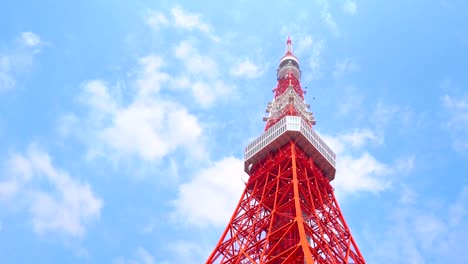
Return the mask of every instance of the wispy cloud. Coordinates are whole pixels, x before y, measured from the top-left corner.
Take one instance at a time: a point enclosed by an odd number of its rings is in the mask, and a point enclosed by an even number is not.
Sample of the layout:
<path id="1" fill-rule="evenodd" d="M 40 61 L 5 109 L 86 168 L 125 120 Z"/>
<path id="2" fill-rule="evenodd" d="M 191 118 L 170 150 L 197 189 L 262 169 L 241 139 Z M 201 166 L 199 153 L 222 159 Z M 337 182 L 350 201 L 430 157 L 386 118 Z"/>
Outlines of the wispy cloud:
<path id="1" fill-rule="evenodd" d="M 324 140 L 334 151 L 337 156 L 337 174 L 335 180 L 331 183 L 337 189 L 337 195 L 342 197 L 348 195 L 356 194 L 362 192 L 366 192 L 377 193 L 389 189 L 392 184 L 392 176 L 402 172 L 407 173 L 412 170 L 413 166 L 414 157 L 403 157 L 394 161 L 394 163 L 387 163 L 381 161 L 367 149 L 372 145 L 376 146 L 382 144 L 384 140 L 383 137 L 368 129 L 360 129 L 340 134 L 336 136 L 323 135 Z"/>
<path id="2" fill-rule="evenodd" d="M 442 105 L 446 111 L 448 115 L 448 119 L 444 123 L 450 130 L 454 138 L 453 145 L 455 149 L 459 151 L 463 151 L 468 150 L 468 94 L 458 97 L 453 96 L 447 95 L 442 96 Z"/>
<path id="3" fill-rule="evenodd" d="M 177 5 L 176 7 L 172 8 L 171 10 L 171 14 L 174 18 L 175 26 L 186 29 L 191 30 L 196 29 L 201 31 L 205 33 L 209 33 L 212 30 L 210 25 L 209 25 L 201 20 L 201 15 L 199 14 L 191 13 L 187 12 Z"/>
<path id="4" fill-rule="evenodd" d="M 347 14 L 351 15 L 355 15 L 357 12 L 357 6 L 356 2 L 355 2 L 351 0 L 345 0 L 342 7 L 344 12 Z"/>
<path id="5" fill-rule="evenodd" d="M 202 19 L 202 15 L 197 13 L 192 13 L 183 9 L 181 6 L 176 6 L 170 9 L 170 14 L 164 14 L 164 13 L 152 10 L 149 10 L 147 15 L 145 19 L 147 24 L 154 29 L 159 29 L 166 26 L 171 26 L 175 28 L 191 31 L 198 31 L 203 33 L 213 40 L 216 41 L 220 41 L 220 39 L 214 32 L 213 27 Z"/>
<path id="6" fill-rule="evenodd" d="M 362 192 L 379 192 L 390 187 L 390 182 L 387 177 L 389 173 L 390 165 L 384 163 L 379 161 L 364 148 L 370 143 L 378 144 L 384 139 L 377 137 L 371 130 L 365 129 L 363 130 L 356 130 L 350 133 L 346 133 L 336 136 L 323 135 L 324 140 L 333 149 L 337 156 L 337 174 L 335 179 L 331 184 L 336 188 L 339 195 L 344 195 Z"/>
<path id="7" fill-rule="evenodd" d="M 361 117 L 363 105 L 365 100 L 365 95 L 359 90 L 352 86 L 347 85 L 343 87 L 341 91 L 340 91 L 343 96 L 339 97 L 337 101 L 338 101 L 337 110 L 337 115 L 342 116 L 346 116 L 351 115 L 357 119 Z"/>
<path id="8" fill-rule="evenodd" d="M 149 10 L 146 19 L 146 23 L 152 28 L 156 30 L 160 29 L 161 27 L 166 26 L 169 24 L 169 21 L 165 14 L 163 13 L 151 10 Z"/>
<path id="9" fill-rule="evenodd" d="M 187 72 L 192 75 L 200 75 L 204 77 L 213 78 L 217 76 L 219 67 L 215 60 L 208 56 L 204 56 L 187 41 L 182 41 L 175 47 L 174 52 L 175 57 L 180 60 L 183 64 Z"/>
<path id="10" fill-rule="evenodd" d="M 34 57 L 41 49 L 44 44 L 39 35 L 31 32 L 24 32 L 19 35 L 16 42 L 3 53 L 0 53 L 0 91 L 12 89 L 16 86 L 18 75 L 28 71 L 31 67 L 33 63 Z"/>
<path id="11" fill-rule="evenodd" d="M 10 89 L 14 87 L 16 82 L 13 77 L 11 71 L 10 60 L 11 60 L 9 56 L 5 55 L 1 56 L 0 57 L 0 91 Z"/>
<path id="12" fill-rule="evenodd" d="M 329 10 L 327 9 L 323 9 L 321 15 L 322 18 L 325 23 L 330 29 L 333 34 L 338 35 L 339 35 L 339 29 L 337 24 L 333 16 Z"/>
<path id="13" fill-rule="evenodd" d="M 463 263 L 468 261 L 468 255 L 465 249 L 466 239 L 468 232 L 466 203 L 468 202 L 468 186 L 463 186 L 454 201 L 446 202 L 440 201 L 436 204 L 429 202 L 435 197 L 423 197 L 423 193 L 417 193 L 413 190 L 406 188 L 402 190 L 400 202 L 394 205 L 386 218 L 382 218 L 383 226 L 368 227 L 366 231 L 367 243 L 372 246 L 379 242 L 379 247 L 371 247 L 375 250 L 370 251 L 367 257 L 367 261 L 378 263 L 382 261 L 389 261 L 393 263 L 423 263 L 434 262 L 438 263 L 451 262 L 458 262 Z M 408 203 L 408 193 L 411 193 L 410 203 Z M 397 257 L 393 252 L 401 252 Z"/>
<path id="14" fill-rule="evenodd" d="M 387 104 L 379 101 L 375 106 L 372 112 L 369 116 L 369 120 L 376 128 L 376 130 L 382 133 L 390 126 L 406 129 L 410 126 L 415 127 L 423 125 L 423 119 L 416 117 L 412 108 L 408 106 L 397 105 L 393 104 Z"/>
<path id="15" fill-rule="evenodd" d="M 135 256 L 136 257 L 132 258 L 118 257 L 113 260 L 113 264 L 156 264 L 154 256 L 149 253 L 146 249 L 142 247 L 138 247 L 134 254 Z"/>
<path id="16" fill-rule="evenodd" d="M 147 92 L 155 87 L 145 85 L 153 83 L 149 81 L 139 81 L 139 91 L 128 104 L 120 104 L 115 96 L 110 95 L 108 86 L 102 81 L 95 80 L 85 83 L 83 87 L 84 91 L 82 98 L 89 108 L 89 113 L 92 120 L 90 131 L 94 138 L 93 142 L 89 142 L 93 153 L 101 153 L 116 158 L 135 155 L 143 160 L 150 161 L 159 160 L 179 148 L 184 148 L 195 151 L 202 148 L 199 144 L 202 129 L 197 118 L 188 112 L 186 108 L 174 102 L 162 99 L 155 95 L 151 95 Z M 101 143 L 96 145 L 97 141 Z"/>
<path id="17" fill-rule="evenodd" d="M 37 47 L 43 43 L 39 35 L 36 34 L 31 32 L 23 32 L 22 34 L 21 32 L 20 39 L 21 43 L 28 47 Z"/>
<path id="18" fill-rule="evenodd" d="M 379 137 L 375 133 L 368 129 L 361 129 L 359 130 L 355 130 L 349 133 L 343 134 L 340 137 L 341 141 L 355 148 L 361 148 L 368 144 L 370 142 L 380 144 L 384 143 L 383 142 L 383 138 Z"/>
<path id="19" fill-rule="evenodd" d="M 307 35 L 300 37 L 294 42 L 295 47 L 294 53 L 300 55 L 306 56 L 302 61 L 306 62 L 305 64 L 310 67 L 309 74 L 312 79 L 319 79 L 322 74 L 321 64 L 322 64 L 321 58 L 326 46 L 325 44 L 325 40 L 311 35 Z"/>
<path id="20" fill-rule="evenodd" d="M 212 249 L 211 247 L 207 247 L 198 241 L 190 241 L 179 240 L 168 243 L 168 247 L 172 255 L 174 255 L 176 260 L 175 262 L 178 263 L 194 264 L 203 263 Z"/>
<path id="21" fill-rule="evenodd" d="M 299 29 L 294 30 L 298 34 L 292 34 L 288 31 L 286 27 L 281 28 L 281 34 L 291 34 L 293 43 L 293 51 L 296 56 L 298 56 L 301 63 L 301 68 L 306 70 L 310 79 L 318 79 L 322 77 L 322 55 L 326 47 L 326 43 L 324 39 L 319 37 L 308 34 L 301 34 Z"/>
<path id="22" fill-rule="evenodd" d="M 201 54 L 199 50 L 195 48 L 187 41 L 182 41 L 174 48 L 174 55 L 184 67 L 184 71 L 180 73 L 172 78 L 172 85 L 176 88 L 189 89 L 200 106 L 207 108 L 213 105 L 219 97 L 224 97 L 231 94 L 234 91 L 235 87 L 226 83 L 220 75 L 220 68 L 216 60 L 209 56 Z"/>
<path id="23" fill-rule="evenodd" d="M 25 204 L 32 217 L 32 223 L 35 231 L 40 234 L 51 232 L 55 232 L 64 233 L 73 236 L 83 236 L 85 232 L 86 226 L 90 221 L 99 218 L 103 203 L 101 199 L 96 197 L 88 183 L 83 183 L 73 178 L 66 172 L 53 166 L 51 159 L 48 154 L 39 149 L 35 145 L 31 145 L 25 154 L 16 154 L 12 155 L 7 163 L 6 170 L 4 174 L 8 175 L 7 181 L 0 182 L 0 200 L 8 201 L 14 203 L 14 201 L 23 201 L 17 205 Z M 44 184 L 49 185 L 47 189 L 41 188 Z"/>
<path id="24" fill-rule="evenodd" d="M 310 35 L 306 35 L 301 38 L 295 39 L 293 45 L 294 43 L 294 53 L 300 55 L 305 52 L 310 50 L 312 48 L 316 41 L 317 40 Z"/>
<path id="25" fill-rule="evenodd" d="M 342 60 L 337 62 L 336 62 L 334 71 L 333 72 L 333 77 L 336 79 L 338 79 L 345 75 L 345 74 L 352 73 L 359 70 L 359 64 L 357 63 L 353 60 L 349 58 L 346 58 Z"/>
<path id="26" fill-rule="evenodd" d="M 252 78 L 260 73 L 259 68 L 252 61 L 248 60 L 221 68 L 220 63 L 230 63 L 211 53 L 209 49 L 198 49 L 192 34 L 186 34 L 165 54 L 150 53 L 137 59 L 137 65 L 129 68 L 130 74 L 125 77 L 125 83 L 130 83 L 131 93 L 118 83 L 111 85 L 112 81 L 102 79 L 88 80 L 83 83 L 79 102 L 85 106 L 85 115 L 74 113 L 63 114 L 58 123 L 58 129 L 62 136 L 76 136 L 89 147 L 88 157 L 105 157 L 115 161 L 133 157 L 142 162 L 157 162 L 176 153 L 184 153 L 196 159 L 208 160 L 203 138 L 204 126 L 192 109 L 205 110 L 222 103 L 224 99 L 232 99 L 235 94 L 236 86 L 226 81 L 226 75 L 231 73 Z M 153 11 L 146 15 L 146 23 L 153 27 L 171 26 L 190 31 L 198 31 L 211 34 L 213 28 L 203 21 L 200 15 L 187 12 L 180 7 L 173 7 L 169 15 Z M 73 126 L 82 128 L 73 130 Z M 231 53 L 228 57 L 235 57 Z"/>
<path id="27" fill-rule="evenodd" d="M 311 71 L 312 79 L 318 79 L 321 75 L 321 55 L 325 47 L 325 43 L 324 40 L 317 40 L 316 42 L 312 44 L 312 51 L 310 56 L 308 60 Z"/>
<path id="28" fill-rule="evenodd" d="M 195 175 L 192 180 L 179 186 L 178 193 L 178 198 L 173 202 L 175 211 L 174 213 L 175 219 L 180 219 L 188 224 L 201 227 L 217 226 L 218 227 L 225 225 L 233 212 L 236 204 L 243 191 L 244 184 L 242 179 L 246 180 L 247 176 L 243 170 L 243 161 L 233 157 L 228 157 L 215 162 L 210 166 L 200 170 Z"/>
<path id="29" fill-rule="evenodd" d="M 243 77 L 251 79 L 259 77 L 262 73 L 262 72 L 258 66 L 248 59 L 246 59 L 241 61 L 235 65 L 232 66 L 230 71 L 231 75 L 235 76 L 236 77 Z"/>
<path id="30" fill-rule="evenodd" d="M 330 6 L 328 0 L 316 0 L 319 5 L 321 9 L 320 13 L 321 17 L 322 20 L 332 33 L 332 34 L 336 36 L 340 34 L 340 32 L 339 28 L 331 11 L 330 10 Z"/>

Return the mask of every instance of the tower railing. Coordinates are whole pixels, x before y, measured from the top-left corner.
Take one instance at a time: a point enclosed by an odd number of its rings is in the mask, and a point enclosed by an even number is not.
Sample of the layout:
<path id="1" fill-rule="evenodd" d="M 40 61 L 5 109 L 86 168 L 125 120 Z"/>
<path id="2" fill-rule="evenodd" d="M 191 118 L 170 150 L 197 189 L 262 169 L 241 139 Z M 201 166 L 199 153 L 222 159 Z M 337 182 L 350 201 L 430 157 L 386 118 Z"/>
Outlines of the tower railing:
<path id="1" fill-rule="evenodd" d="M 245 149 L 244 157 L 245 163 L 245 170 L 248 174 L 251 165 L 264 158 L 269 153 L 271 153 L 285 144 L 292 138 L 298 141 L 299 145 L 315 159 L 314 161 L 320 164 L 322 168 L 325 168 L 328 178 L 333 179 L 334 177 L 336 162 L 336 155 L 314 130 L 311 129 L 309 124 L 304 119 L 299 116 L 285 116 L 261 135 L 261 136 L 251 142 Z"/>

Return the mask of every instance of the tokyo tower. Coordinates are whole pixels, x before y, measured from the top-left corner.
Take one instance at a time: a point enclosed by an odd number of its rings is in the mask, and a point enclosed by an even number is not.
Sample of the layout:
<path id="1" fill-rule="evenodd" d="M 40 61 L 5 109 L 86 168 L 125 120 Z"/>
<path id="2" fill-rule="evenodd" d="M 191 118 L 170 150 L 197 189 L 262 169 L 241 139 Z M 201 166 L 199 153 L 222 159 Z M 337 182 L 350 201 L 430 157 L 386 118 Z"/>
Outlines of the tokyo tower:
<path id="1" fill-rule="evenodd" d="M 286 53 L 280 60 L 277 72 L 277 87 L 273 90 L 274 94 L 273 102 L 268 103 L 266 111 L 269 115 L 264 118 L 266 125 L 264 133 L 245 148 L 245 170 L 249 177 L 243 193 L 231 218 L 218 243 L 206 263 L 252 264 L 257 263 L 279 264 L 284 263 L 360 263 L 366 263 L 352 236 L 334 195 L 334 191 L 330 183 L 335 177 L 335 154 L 312 128 L 316 121 L 313 114 L 307 110 L 311 107 L 304 102 L 304 91 L 300 84 L 301 72 L 298 59 L 292 54 L 292 43 L 288 36 Z"/>

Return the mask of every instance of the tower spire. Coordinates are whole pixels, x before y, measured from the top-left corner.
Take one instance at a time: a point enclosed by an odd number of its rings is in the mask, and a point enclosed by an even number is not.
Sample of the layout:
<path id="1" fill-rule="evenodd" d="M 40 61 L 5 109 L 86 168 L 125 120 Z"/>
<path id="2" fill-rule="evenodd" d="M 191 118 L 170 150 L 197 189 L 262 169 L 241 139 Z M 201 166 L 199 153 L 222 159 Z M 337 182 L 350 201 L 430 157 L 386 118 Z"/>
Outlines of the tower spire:
<path id="1" fill-rule="evenodd" d="M 289 34 L 286 42 L 287 46 L 286 54 L 280 59 L 279 66 L 277 70 L 277 75 L 278 85 L 274 90 L 275 94 L 272 102 L 268 104 L 267 112 L 269 116 L 264 118 L 267 123 L 265 129 L 266 130 L 274 125 L 286 115 L 294 115 L 302 117 L 305 122 L 310 126 L 315 125 L 315 119 L 312 113 L 308 111 L 309 105 L 304 103 L 304 94 L 305 92 L 301 87 L 300 81 L 301 77 L 301 73 L 299 61 L 292 52 L 292 42 Z"/>

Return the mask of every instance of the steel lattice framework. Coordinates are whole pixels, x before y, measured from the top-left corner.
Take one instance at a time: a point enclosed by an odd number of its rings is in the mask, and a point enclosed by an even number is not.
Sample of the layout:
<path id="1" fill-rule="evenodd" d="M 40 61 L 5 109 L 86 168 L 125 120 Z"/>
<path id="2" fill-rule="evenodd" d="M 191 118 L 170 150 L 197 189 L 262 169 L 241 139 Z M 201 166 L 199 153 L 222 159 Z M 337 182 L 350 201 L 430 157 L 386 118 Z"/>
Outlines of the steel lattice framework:
<path id="1" fill-rule="evenodd" d="M 291 52 L 291 41 L 288 37 L 288 48 L 280 63 L 278 71 L 278 86 L 275 90 L 274 101 L 268 105 L 269 116 L 264 134 L 247 146 L 245 156 L 245 170 L 250 176 L 245 189 L 230 221 L 219 241 L 206 263 L 266 263 L 270 264 L 291 263 L 365 263 L 345 221 L 337 202 L 330 182 L 335 176 L 335 155 L 330 149 L 311 128 L 315 121 L 313 114 L 307 111 L 308 105 L 304 104 L 303 91 L 299 83 L 300 75 L 299 62 Z"/>

